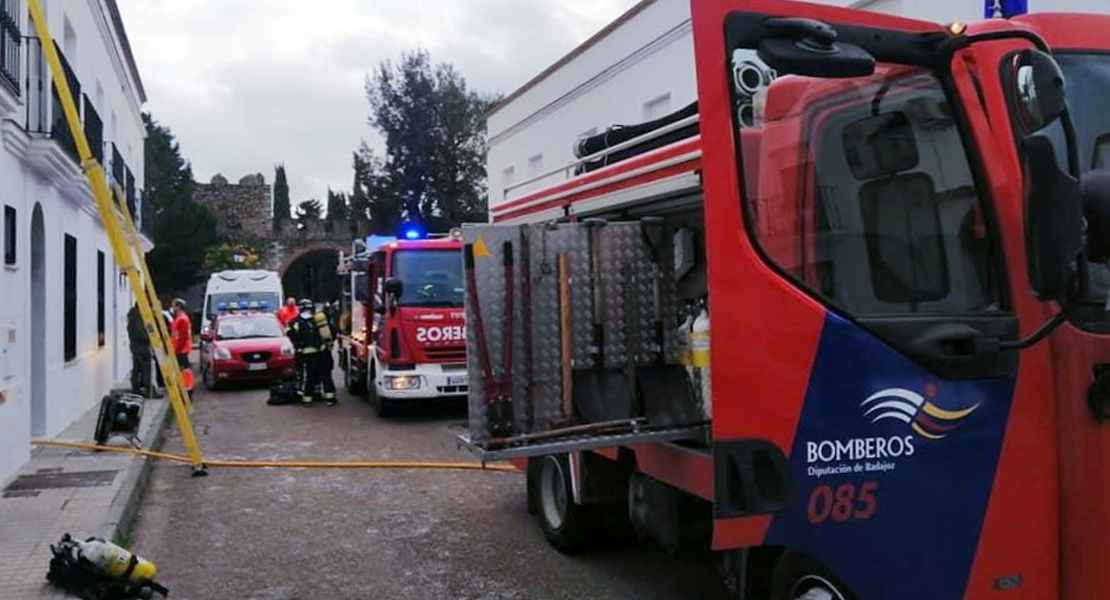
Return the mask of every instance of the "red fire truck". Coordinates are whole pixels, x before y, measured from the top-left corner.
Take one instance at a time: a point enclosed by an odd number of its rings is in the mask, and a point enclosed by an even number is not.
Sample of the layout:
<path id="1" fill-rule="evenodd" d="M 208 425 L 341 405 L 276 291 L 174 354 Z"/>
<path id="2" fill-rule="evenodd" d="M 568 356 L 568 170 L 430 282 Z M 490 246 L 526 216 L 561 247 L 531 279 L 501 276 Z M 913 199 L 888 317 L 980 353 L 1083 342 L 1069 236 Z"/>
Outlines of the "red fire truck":
<path id="1" fill-rule="evenodd" d="M 511 459 L 527 470 L 529 504 L 551 544 L 567 552 L 601 541 L 599 523 L 629 520 L 639 534 L 671 544 L 703 541 L 719 553 L 729 587 L 740 597 L 784 599 L 1100 598 L 1110 595 L 1110 398 L 1110 319 L 1107 314 L 1110 166 L 1110 113 L 1100 106 L 1110 94 L 1110 16 L 1045 13 L 948 27 L 868 12 L 775 0 L 698 0 L 691 4 L 699 100 L 690 115 L 610 132 L 608 139 L 583 139 L 571 179 L 493 207 L 493 224 L 464 229 L 471 383 L 469 432 L 462 439 L 486 460 Z"/>
<path id="2" fill-rule="evenodd" d="M 344 369 L 346 386 L 351 393 L 366 394 L 378 413 L 384 415 L 405 402 L 466 397 L 467 389 L 464 312 L 460 254 L 461 244 L 456 235 L 435 239 L 404 239 L 371 237 L 364 243 L 356 243 L 350 256 L 341 257 L 338 271 L 343 283 L 339 344 L 340 365 Z"/>

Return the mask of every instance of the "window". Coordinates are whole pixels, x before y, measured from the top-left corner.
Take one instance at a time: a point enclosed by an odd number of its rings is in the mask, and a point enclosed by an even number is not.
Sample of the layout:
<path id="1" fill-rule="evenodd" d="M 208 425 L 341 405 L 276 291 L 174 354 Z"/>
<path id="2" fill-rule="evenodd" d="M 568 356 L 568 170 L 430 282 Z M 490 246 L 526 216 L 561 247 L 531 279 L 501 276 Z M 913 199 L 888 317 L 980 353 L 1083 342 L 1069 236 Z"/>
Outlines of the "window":
<path id="1" fill-rule="evenodd" d="M 104 347 L 106 342 L 105 338 L 106 322 L 106 275 L 105 252 L 97 250 L 97 339 L 98 347 Z"/>
<path id="2" fill-rule="evenodd" d="M 64 238 L 64 358 L 66 362 L 75 360 L 77 353 L 77 239 L 67 233 Z"/>
<path id="3" fill-rule="evenodd" d="M 992 250 L 967 154 L 940 82 L 928 72 L 878 67 L 875 74 L 838 87 L 818 79 L 794 82 L 811 87 L 805 93 L 781 94 L 769 93 L 762 138 L 794 139 L 797 147 L 778 153 L 782 160 L 753 162 L 756 150 L 745 148 L 745 178 L 750 196 L 747 213 L 767 257 L 813 292 L 855 316 L 999 312 L 1000 302 Z M 827 100 L 795 106 L 793 99 L 825 93 Z M 756 143 L 756 139 L 741 135 L 742 144 Z"/>
<path id="4" fill-rule="evenodd" d="M 16 265 L 17 261 L 17 216 L 16 209 L 11 206 L 4 206 L 4 227 L 3 234 L 4 256 L 4 264 L 10 266 Z"/>
<path id="5" fill-rule="evenodd" d="M 543 154 L 538 154 L 531 157 L 528 162 L 529 168 L 529 176 L 532 177 L 539 175 L 543 168 Z"/>
<path id="6" fill-rule="evenodd" d="M 669 92 L 654 98 L 643 104 L 643 112 L 644 120 L 652 120 L 657 119 L 669 113 L 671 96 Z"/>
<path id="7" fill-rule="evenodd" d="M 397 302 L 401 306 L 444 307 L 462 307 L 464 302 L 463 291 L 462 267 L 458 250 L 406 250 L 396 252 L 393 256 L 392 276 L 402 280 L 402 290 Z"/>

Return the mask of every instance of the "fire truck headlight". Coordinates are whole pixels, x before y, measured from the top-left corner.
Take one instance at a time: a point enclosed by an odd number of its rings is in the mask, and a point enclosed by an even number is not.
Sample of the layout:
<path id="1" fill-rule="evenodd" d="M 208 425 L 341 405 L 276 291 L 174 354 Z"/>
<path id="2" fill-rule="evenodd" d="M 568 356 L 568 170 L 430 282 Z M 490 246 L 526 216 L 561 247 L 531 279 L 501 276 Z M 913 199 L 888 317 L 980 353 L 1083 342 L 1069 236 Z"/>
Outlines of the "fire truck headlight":
<path id="1" fill-rule="evenodd" d="M 231 355 L 230 351 L 226 348 L 217 348 L 214 353 L 214 357 L 218 360 L 227 360 L 231 359 Z"/>
<path id="2" fill-rule="evenodd" d="M 291 343 L 287 342 L 282 345 L 280 352 L 282 356 L 294 356 L 295 352 L 294 347 Z"/>
<path id="3" fill-rule="evenodd" d="M 419 376 L 412 376 L 407 375 L 403 376 L 384 376 L 385 388 L 392 390 L 406 390 L 419 389 L 421 382 Z"/>

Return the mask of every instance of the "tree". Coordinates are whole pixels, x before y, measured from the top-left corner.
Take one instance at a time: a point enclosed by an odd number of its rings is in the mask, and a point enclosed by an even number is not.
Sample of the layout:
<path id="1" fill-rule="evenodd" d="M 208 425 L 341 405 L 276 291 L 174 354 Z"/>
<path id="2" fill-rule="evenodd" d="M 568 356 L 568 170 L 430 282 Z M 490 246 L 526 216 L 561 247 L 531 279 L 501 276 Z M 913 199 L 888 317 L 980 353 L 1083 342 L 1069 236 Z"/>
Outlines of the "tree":
<path id="1" fill-rule="evenodd" d="M 355 159 L 356 183 L 352 196 L 367 204 L 365 211 L 371 221 L 371 231 L 378 233 L 395 233 L 399 224 L 406 221 L 420 221 L 431 231 L 444 231 L 464 221 L 484 221 L 486 217 L 487 191 L 485 183 L 485 113 L 497 100 L 468 90 L 464 79 L 448 64 L 433 65 L 426 50 L 403 53 L 399 65 L 385 60 L 365 84 L 371 111 L 369 121 L 385 139 L 385 153 L 380 158 L 363 142 Z"/>
<path id="2" fill-rule="evenodd" d="M 327 219 L 330 221 L 345 221 L 349 219 L 348 200 L 345 193 L 332 191 L 329 187 L 327 194 Z"/>
<path id="3" fill-rule="evenodd" d="M 225 242 L 207 249 L 205 257 L 205 268 L 209 273 L 232 269 L 247 269 L 256 268 L 261 262 L 263 253 L 259 248 L 263 245 L 253 240 L 246 241 Z"/>
<path id="4" fill-rule="evenodd" d="M 352 195 L 352 206 L 359 211 L 359 215 L 369 221 L 369 233 L 381 235 L 396 235 L 403 220 L 403 205 L 402 194 L 398 191 L 399 179 L 385 169 L 385 160 L 377 155 L 364 143 L 354 157 L 355 183 Z"/>
<path id="5" fill-rule="evenodd" d="M 303 224 L 309 221 L 316 221 L 322 219 L 323 210 L 323 206 L 317 199 L 309 199 L 299 203 L 296 210 L 297 220 Z"/>
<path id="6" fill-rule="evenodd" d="M 278 164 L 275 168 L 275 174 L 273 192 L 273 218 L 275 230 L 278 229 L 280 222 L 291 217 L 290 210 L 290 204 L 289 189 L 284 164 Z"/>
<path id="7" fill-rule="evenodd" d="M 153 242 L 155 247 L 146 257 L 156 287 L 164 296 L 177 295 L 203 279 L 203 268 L 206 249 L 217 242 L 216 229 L 217 219 L 210 209 L 192 201 L 193 178 L 190 164 L 182 158 L 179 146 L 169 128 L 158 123 L 148 114 L 142 114 L 147 133 L 145 145 L 145 199 L 152 203 L 154 211 Z"/>

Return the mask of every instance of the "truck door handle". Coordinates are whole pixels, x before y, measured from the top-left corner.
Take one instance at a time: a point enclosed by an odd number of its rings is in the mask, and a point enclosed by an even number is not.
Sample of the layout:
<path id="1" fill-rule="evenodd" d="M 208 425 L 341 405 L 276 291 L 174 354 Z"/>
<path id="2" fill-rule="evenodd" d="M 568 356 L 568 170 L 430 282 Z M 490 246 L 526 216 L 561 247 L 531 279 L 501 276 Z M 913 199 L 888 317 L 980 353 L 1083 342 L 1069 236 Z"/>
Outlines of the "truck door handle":
<path id="1" fill-rule="evenodd" d="M 917 351 L 938 359 L 972 359 L 977 356 L 990 353 L 998 353 L 1001 349 L 1001 340 L 997 338 L 988 336 L 976 329 L 967 325 L 956 323 L 940 325 L 925 332 L 914 341 L 913 346 Z"/>

